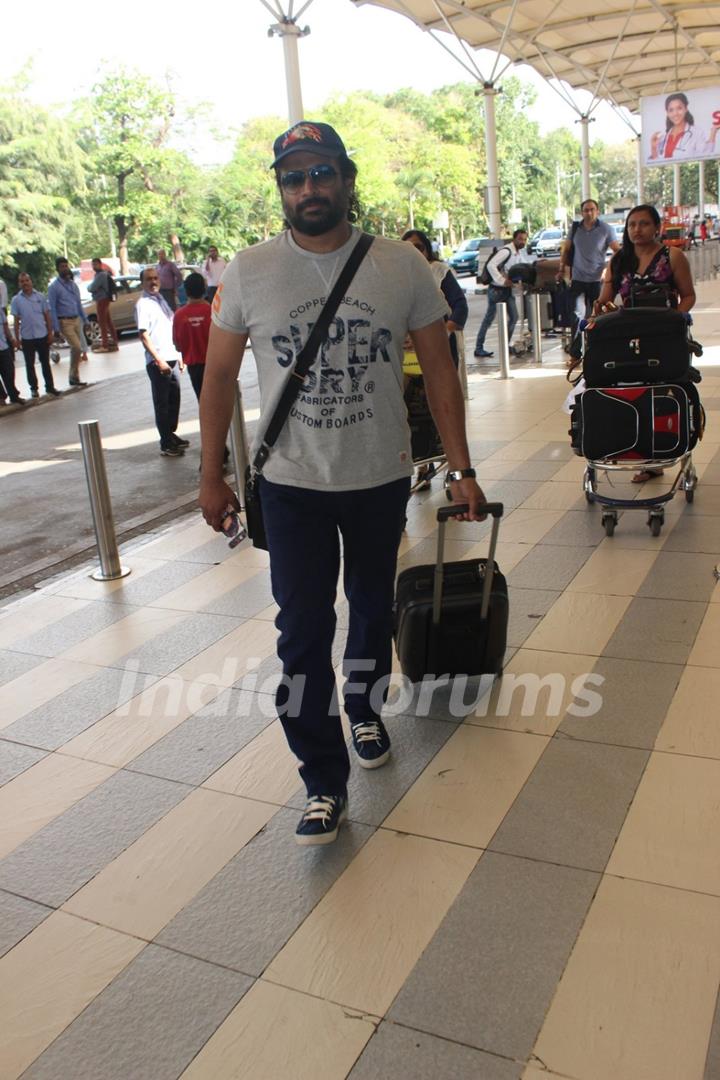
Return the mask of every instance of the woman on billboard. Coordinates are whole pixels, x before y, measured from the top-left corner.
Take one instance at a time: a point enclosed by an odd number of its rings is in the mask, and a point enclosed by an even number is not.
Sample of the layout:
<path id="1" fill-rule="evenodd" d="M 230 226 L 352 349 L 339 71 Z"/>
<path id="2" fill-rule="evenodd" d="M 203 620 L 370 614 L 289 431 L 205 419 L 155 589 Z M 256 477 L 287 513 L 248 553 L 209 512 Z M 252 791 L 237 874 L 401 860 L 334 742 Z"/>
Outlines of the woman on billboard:
<path id="1" fill-rule="evenodd" d="M 710 155 L 714 152 L 714 145 L 718 130 L 718 124 L 713 124 L 708 138 L 697 128 L 692 114 L 689 110 L 688 97 L 680 91 L 669 95 L 665 100 L 666 122 L 666 132 L 654 132 L 651 137 L 650 158 L 670 160 L 693 159 Z"/>

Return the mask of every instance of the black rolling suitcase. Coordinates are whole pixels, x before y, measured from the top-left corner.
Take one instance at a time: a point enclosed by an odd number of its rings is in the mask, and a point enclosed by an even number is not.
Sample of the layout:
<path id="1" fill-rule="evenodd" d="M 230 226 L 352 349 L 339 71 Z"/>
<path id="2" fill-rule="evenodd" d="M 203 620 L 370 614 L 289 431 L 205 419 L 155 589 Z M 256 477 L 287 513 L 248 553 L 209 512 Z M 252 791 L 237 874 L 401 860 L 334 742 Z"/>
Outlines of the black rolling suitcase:
<path id="1" fill-rule="evenodd" d="M 501 674 L 506 650 L 508 615 L 508 598 L 507 583 L 494 560 L 500 518 L 503 513 L 503 504 L 489 503 L 480 509 L 494 517 L 488 558 L 443 563 L 445 523 L 453 515 L 467 511 L 467 506 L 445 506 L 438 511 L 438 546 L 436 564 L 410 567 L 399 575 L 396 588 L 394 638 L 401 669 L 412 682 L 420 682 L 424 676 Z M 492 574 L 486 574 L 487 565 L 492 567 Z"/>
<path id="2" fill-rule="evenodd" d="M 619 384 L 638 383 L 646 384 L 683 382 L 689 378 L 691 350 L 688 334 L 688 325 L 683 313 L 673 309 L 643 307 L 622 309 L 598 316 L 590 322 L 586 331 L 583 358 L 583 376 L 588 387 L 605 387 Z"/>

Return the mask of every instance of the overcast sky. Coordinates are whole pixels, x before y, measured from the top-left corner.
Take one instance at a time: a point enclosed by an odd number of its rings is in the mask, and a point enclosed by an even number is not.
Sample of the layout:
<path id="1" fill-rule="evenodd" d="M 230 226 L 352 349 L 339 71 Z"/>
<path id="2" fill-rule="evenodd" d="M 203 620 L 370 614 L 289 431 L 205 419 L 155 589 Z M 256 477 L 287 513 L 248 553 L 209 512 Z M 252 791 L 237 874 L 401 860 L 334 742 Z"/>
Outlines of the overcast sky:
<path id="1" fill-rule="evenodd" d="M 281 39 L 267 36 L 273 19 L 261 0 L 211 0 L 205 3 L 190 2 L 154 3 L 150 0 L 123 0 L 116 4 L 93 3 L 70 7 L 55 0 L 35 0 L 29 7 L 13 0 L 3 15 L 3 81 L 33 59 L 33 97 L 46 104 L 65 102 L 88 91 L 103 70 L 120 62 L 158 76 L 171 72 L 176 90 L 185 101 L 211 101 L 219 127 L 232 128 L 257 115 L 288 115 Z M 367 4 L 358 9 L 348 0 L 312 0 L 298 22 L 310 26 L 311 33 L 298 43 L 306 117 L 333 93 L 365 88 L 384 93 L 407 85 L 423 91 L 471 77 L 433 40 L 403 16 Z M 533 114 L 544 132 L 565 125 L 577 131 L 572 110 L 527 66 L 509 69 L 539 88 L 539 99 Z M 600 105 L 590 129 L 592 141 L 622 142 L 632 137 L 630 130 L 607 105 Z M 493 55 L 480 53 L 482 75 L 489 75 Z M 289 0 L 272 0 L 273 6 L 287 10 Z M 296 13 L 302 0 L 295 0 Z"/>

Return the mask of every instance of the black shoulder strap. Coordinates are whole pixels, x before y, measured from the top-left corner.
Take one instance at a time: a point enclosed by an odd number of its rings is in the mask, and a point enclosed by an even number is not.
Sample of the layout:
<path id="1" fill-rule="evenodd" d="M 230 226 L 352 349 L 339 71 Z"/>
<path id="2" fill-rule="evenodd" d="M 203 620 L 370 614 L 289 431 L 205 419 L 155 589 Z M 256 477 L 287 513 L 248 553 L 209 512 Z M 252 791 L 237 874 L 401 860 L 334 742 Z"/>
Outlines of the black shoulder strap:
<path id="1" fill-rule="evenodd" d="M 497 267 L 498 271 L 501 271 L 512 256 L 512 249 L 509 245 L 505 245 L 499 249 L 499 251 L 506 250 L 508 254 L 504 260 L 498 263 Z"/>
<path id="2" fill-rule="evenodd" d="M 330 324 L 347 289 L 373 241 L 374 237 L 366 233 L 361 233 L 342 270 L 304 346 L 297 357 L 295 365 L 283 390 L 275 410 L 269 422 L 262 441 L 253 461 L 254 472 L 260 472 L 287 419 L 291 408 L 303 385 L 305 378 L 326 335 Z"/>

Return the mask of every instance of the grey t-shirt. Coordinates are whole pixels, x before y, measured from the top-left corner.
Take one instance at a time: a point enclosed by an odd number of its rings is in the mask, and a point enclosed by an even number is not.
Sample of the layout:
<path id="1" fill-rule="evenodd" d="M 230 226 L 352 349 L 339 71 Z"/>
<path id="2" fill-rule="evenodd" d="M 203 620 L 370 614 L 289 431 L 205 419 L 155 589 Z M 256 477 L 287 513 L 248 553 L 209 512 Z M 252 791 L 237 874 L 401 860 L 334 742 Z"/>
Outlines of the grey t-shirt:
<path id="1" fill-rule="evenodd" d="M 572 279 L 587 282 L 600 281 L 604 269 L 606 260 L 605 256 L 609 246 L 616 238 L 615 232 L 607 222 L 596 220 L 592 228 L 587 231 L 581 223 L 574 233 L 573 242 L 574 248 L 572 270 Z"/>
<path id="2" fill-rule="evenodd" d="M 408 330 L 420 329 L 443 317 L 448 307 L 424 258 L 410 244 L 376 237 L 339 308 L 297 399 L 262 472 L 272 482 L 317 490 L 344 491 L 378 486 L 412 474 L 412 466 L 402 370 L 403 343 Z M 360 233 L 355 229 L 345 246 L 328 254 L 317 254 L 298 247 L 289 230 L 268 241 L 239 252 L 226 269 L 214 303 L 213 320 L 222 330 L 249 334 L 258 370 L 262 405 L 256 447 L 297 357 Z"/>

